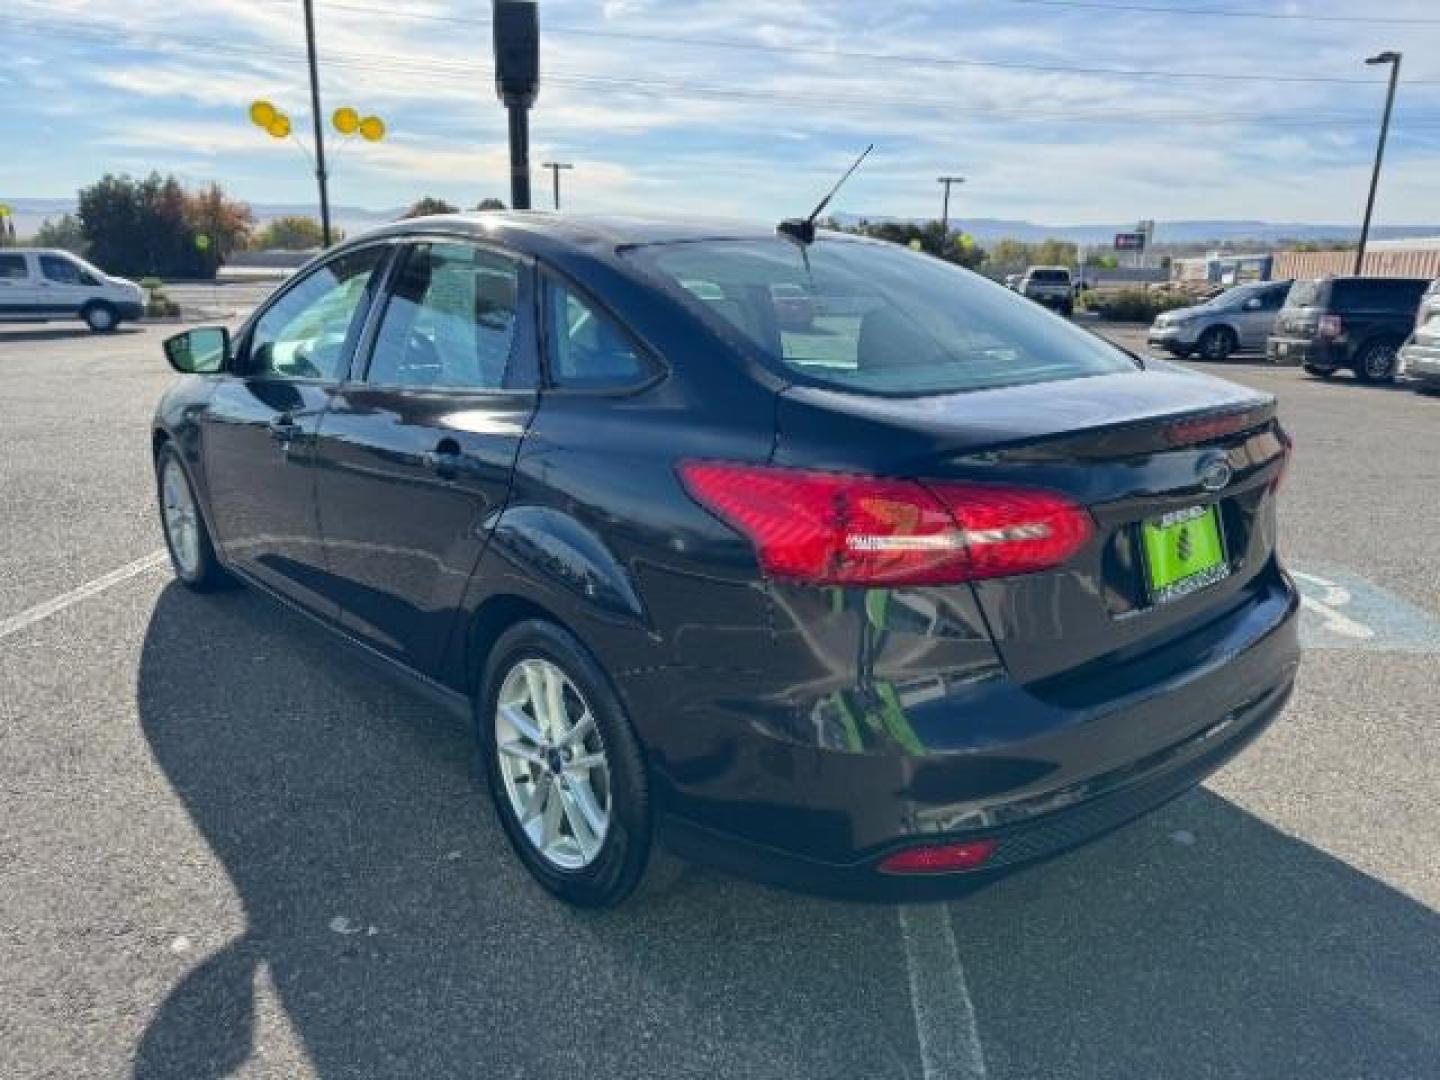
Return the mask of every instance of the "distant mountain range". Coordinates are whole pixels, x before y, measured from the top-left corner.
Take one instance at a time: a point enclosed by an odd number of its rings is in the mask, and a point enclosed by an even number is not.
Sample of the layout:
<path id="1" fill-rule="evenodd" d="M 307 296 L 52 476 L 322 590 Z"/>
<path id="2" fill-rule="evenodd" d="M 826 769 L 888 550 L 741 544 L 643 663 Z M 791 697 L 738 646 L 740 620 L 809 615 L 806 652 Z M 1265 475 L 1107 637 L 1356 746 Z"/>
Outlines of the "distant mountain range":
<path id="1" fill-rule="evenodd" d="M 1156 222 L 1154 236 L 1155 244 L 1252 243 L 1268 246 L 1280 240 L 1331 241 L 1356 240 L 1359 232 L 1358 225 L 1332 225 L 1297 222 L 1270 222 L 1255 220 L 1198 219 Z M 1086 246 L 1110 246 L 1116 233 L 1131 231 L 1136 227 L 1134 222 L 1105 225 L 1045 225 L 1023 220 L 952 217 L 951 226 L 969 233 L 982 246 L 1000 239 L 1037 242 L 1047 239 L 1063 240 Z M 1377 239 L 1397 239 L 1440 236 L 1440 225 L 1372 226 L 1371 237 Z M 922 220 L 846 213 L 832 215 L 838 223 L 848 227 L 864 219 L 871 222 Z"/>
<path id="2" fill-rule="evenodd" d="M 1358 226 L 1248 220 L 1196 220 L 1156 221 L 1155 244 L 1216 244 L 1269 246 L 1280 240 L 1333 241 L 1354 240 L 1358 235 Z M 1134 229 L 1133 221 L 1111 225 L 1046 225 L 1024 220 L 954 217 L 951 223 L 974 237 L 982 246 L 1006 238 L 1032 243 L 1052 238 L 1089 246 L 1110 246 L 1116 233 Z M 75 198 L 5 198 L 0 194 L 0 201 L 11 206 L 18 236 L 31 236 L 43 220 L 76 210 Z M 332 217 L 337 227 L 350 235 L 397 219 L 405 208 L 372 209 L 341 205 L 332 207 Z M 1440 224 L 1425 225 L 1379 226 L 1372 229 L 1372 238 L 1396 239 L 1440 236 Z M 314 204 L 274 204 L 252 203 L 250 207 L 261 224 L 278 216 L 316 214 Z M 838 213 L 831 216 L 842 225 L 850 226 L 864 219 L 873 222 L 919 220 L 880 215 Z"/>

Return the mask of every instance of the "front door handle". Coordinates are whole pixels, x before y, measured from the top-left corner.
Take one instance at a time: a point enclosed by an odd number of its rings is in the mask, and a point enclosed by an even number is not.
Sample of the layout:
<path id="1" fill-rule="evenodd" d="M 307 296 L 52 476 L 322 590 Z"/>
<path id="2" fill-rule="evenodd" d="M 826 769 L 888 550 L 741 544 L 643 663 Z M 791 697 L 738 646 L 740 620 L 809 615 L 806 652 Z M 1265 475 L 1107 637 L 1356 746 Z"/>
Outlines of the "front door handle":
<path id="1" fill-rule="evenodd" d="M 268 425 L 272 438 L 282 443 L 289 443 L 298 439 L 303 433 L 301 426 L 288 414 L 282 413 L 272 418 Z"/>
<path id="2" fill-rule="evenodd" d="M 463 461 L 461 449 L 457 441 L 446 436 L 438 442 L 434 450 L 426 452 L 423 456 L 423 463 L 442 479 L 450 480 L 457 476 Z"/>

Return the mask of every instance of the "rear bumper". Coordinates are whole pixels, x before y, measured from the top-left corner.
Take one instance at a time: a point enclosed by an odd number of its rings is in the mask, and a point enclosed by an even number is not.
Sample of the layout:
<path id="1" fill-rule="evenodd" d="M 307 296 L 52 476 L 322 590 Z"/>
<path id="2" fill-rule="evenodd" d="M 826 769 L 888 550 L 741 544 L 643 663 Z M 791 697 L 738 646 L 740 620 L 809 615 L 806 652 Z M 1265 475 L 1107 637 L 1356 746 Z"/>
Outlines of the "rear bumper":
<path id="1" fill-rule="evenodd" d="M 1007 871 L 1094 839 L 1185 792 L 1244 748 L 1275 718 L 1289 697 L 1298 665 L 1298 595 L 1277 568 L 1238 608 L 1147 655 L 1056 681 L 1056 686 L 1019 687 L 1007 680 L 968 694 L 965 708 L 950 715 L 949 725 L 978 731 L 973 745 L 944 752 L 860 753 L 783 741 L 766 733 L 761 722 L 730 732 L 703 766 L 662 783 L 661 841 L 681 856 L 774 883 L 837 895 L 898 899 L 958 894 Z M 903 848 L 982 839 L 995 840 L 995 851 L 979 869 L 941 875 L 892 877 L 877 869 L 883 858 Z M 1016 731 L 1013 741 L 997 742 L 981 732 L 988 727 Z M 972 708 L 1000 711 L 1002 720 L 971 713 Z M 914 730 L 926 728 L 916 709 Z"/>
<path id="2" fill-rule="evenodd" d="M 1304 366 L 1333 369 L 1348 365 L 1347 350 L 1338 342 L 1333 342 L 1327 339 L 1271 336 L 1267 340 L 1266 355 L 1269 362 L 1283 366 Z"/>

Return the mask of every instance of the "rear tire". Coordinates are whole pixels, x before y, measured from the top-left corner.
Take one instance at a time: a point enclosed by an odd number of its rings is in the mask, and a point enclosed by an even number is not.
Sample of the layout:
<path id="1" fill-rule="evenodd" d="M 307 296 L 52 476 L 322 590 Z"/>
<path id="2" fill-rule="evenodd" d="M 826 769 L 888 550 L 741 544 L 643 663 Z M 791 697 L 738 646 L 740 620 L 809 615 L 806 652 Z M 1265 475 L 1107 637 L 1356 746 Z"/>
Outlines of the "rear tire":
<path id="1" fill-rule="evenodd" d="M 82 317 L 86 324 L 92 332 L 107 333 L 116 329 L 120 322 L 118 313 L 111 305 L 101 302 L 89 304 L 82 312 Z"/>
<path id="2" fill-rule="evenodd" d="M 1355 358 L 1355 372 L 1361 381 L 1371 385 L 1392 381 L 1394 377 L 1398 360 L 1398 347 L 1395 342 L 1381 340 L 1369 342 L 1362 347 Z"/>
<path id="3" fill-rule="evenodd" d="M 648 893 L 675 878 L 678 864 L 653 843 L 653 810 L 643 753 L 619 699 L 597 661 L 572 633 L 554 623 L 533 618 L 516 624 L 498 639 L 488 658 L 476 703 L 480 758 L 498 818 L 519 859 L 546 890 L 567 903 L 584 908 L 611 908 L 626 900 L 643 885 Z M 552 698 L 552 680 L 560 687 Z"/>
<path id="4" fill-rule="evenodd" d="M 1213 362 L 1220 362 L 1228 359 L 1238 346 L 1238 341 L 1234 331 L 1227 327 L 1219 326 L 1206 329 L 1197 341 L 1197 352 L 1200 358 Z"/>
<path id="5" fill-rule="evenodd" d="M 236 582 L 224 569 L 218 559 L 189 477 L 179 454 L 171 444 L 165 443 L 157 454 L 155 463 L 157 491 L 162 527 L 175 576 L 184 585 L 194 591 L 207 592 L 233 586 Z"/>
<path id="6" fill-rule="evenodd" d="M 1335 374 L 1335 369 L 1331 368 L 1325 368 L 1307 363 L 1303 365 L 1303 370 L 1309 375 L 1316 378 L 1325 379 L 1329 379 Z"/>

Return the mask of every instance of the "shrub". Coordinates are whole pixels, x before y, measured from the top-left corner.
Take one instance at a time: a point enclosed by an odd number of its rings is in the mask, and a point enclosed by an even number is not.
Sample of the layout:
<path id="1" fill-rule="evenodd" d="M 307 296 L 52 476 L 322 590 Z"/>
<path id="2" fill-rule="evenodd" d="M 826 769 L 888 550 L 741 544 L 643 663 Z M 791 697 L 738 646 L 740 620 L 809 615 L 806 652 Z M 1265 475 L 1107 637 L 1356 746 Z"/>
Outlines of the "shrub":
<path id="1" fill-rule="evenodd" d="M 1095 294 L 1088 298 L 1087 307 L 1099 314 L 1102 319 L 1113 321 L 1149 322 L 1162 312 L 1194 304 L 1193 298 L 1177 293 L 1150 292 L 1142 289 L 1130 288 L 1111 293 Z"/>

